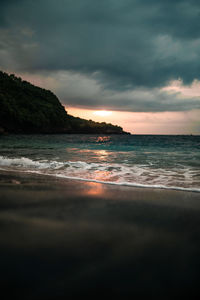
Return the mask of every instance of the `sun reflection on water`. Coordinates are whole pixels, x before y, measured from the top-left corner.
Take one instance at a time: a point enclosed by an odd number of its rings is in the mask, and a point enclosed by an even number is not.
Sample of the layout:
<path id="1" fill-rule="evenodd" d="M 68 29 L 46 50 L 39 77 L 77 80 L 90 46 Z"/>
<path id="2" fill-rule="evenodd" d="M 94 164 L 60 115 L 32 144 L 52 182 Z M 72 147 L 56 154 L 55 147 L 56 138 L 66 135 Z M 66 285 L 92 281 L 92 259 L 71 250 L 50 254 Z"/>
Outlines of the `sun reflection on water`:
<path id="1" fill-rule="evenodd" d="M 96 157 L 100 160 L 104 160 L 107 156 L 108 157 L 109 154 L 108 151 L 104 150 L 94 150 L 94 152 L 93 152 Z"/>
<path id="2" fill-rule="evenodd" d="M 102 196 L 103 192 L 103 188 L 102 184 L 101 184 L 94 182 L 86 182 L 85 184 L 87 185 L 88 189 L 86 192 L 86 195 L 95 196 L 93 195 L 98 196 Z"/>
<path id="3" fill-rule="evenodd" d="M 111 172 L 109 171 L 95 170 L 97 171 L 94 171 L 93 175 L 95 180 L 104 181 L 108 181 L 110 180 Z"/>

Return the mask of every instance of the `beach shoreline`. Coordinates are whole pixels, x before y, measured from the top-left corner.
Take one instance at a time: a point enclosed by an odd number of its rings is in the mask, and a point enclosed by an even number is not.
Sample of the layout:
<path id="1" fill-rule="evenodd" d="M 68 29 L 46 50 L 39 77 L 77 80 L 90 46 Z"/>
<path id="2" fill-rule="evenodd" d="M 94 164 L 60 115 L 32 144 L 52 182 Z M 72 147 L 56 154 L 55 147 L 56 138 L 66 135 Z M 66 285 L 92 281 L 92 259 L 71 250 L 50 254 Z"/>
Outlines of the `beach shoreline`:
<path id="1" fill-rule="evenodd" d="M 8 294 L 12 294 L 23 299 L 63 299 L 68 296 L 73 297 L 82 295 L 97 296 L 105 295 L 144 296 L 167 299 L 182 295 L 189 295 L 194 291 L 198 292 L 200 272 L 199 268 L 200 246 L 199 236 L 200 230 L 200 202 L 198 193 L 155 189 L 126 187 L 64 179 L 35 174 L 0 171 L 0 216 L 1 232 L 0 239 L 1 281 Z"/>

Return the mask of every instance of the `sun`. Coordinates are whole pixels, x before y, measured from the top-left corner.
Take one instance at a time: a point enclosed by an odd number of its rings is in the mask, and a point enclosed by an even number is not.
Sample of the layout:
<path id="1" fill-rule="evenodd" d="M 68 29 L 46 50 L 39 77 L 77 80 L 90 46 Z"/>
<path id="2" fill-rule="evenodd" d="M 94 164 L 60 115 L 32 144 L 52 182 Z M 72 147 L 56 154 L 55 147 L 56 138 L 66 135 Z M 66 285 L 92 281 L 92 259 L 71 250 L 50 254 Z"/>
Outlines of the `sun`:
<path id="1" fill-rule="evenodd" d="M 110 115 L 113 113 L 111 111 L 101 110 L 97 110 L 99 111 L 95 111 L 92 113 L 98 116 L 105 117 Z"/>

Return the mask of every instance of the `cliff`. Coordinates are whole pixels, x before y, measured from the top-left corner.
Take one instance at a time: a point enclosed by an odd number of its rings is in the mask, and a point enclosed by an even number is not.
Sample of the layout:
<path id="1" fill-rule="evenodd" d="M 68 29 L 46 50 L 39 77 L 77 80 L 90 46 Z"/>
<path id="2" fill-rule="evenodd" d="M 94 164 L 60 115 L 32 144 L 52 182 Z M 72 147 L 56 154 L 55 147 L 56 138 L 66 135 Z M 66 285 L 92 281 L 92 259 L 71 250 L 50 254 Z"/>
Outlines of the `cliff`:
<path id="1" fill-rule="evenodd" d="M 96 122 L 75 117 L 68 114 L 55 95 L 50 91 L 33 85 L 17 77 L 13 74 L 9 75 L 6 73 L 0 71 L 0 132 L 17 133 L 86 133 L 109 134 L 126 134 L 121 127 L 103 122 Z"/>

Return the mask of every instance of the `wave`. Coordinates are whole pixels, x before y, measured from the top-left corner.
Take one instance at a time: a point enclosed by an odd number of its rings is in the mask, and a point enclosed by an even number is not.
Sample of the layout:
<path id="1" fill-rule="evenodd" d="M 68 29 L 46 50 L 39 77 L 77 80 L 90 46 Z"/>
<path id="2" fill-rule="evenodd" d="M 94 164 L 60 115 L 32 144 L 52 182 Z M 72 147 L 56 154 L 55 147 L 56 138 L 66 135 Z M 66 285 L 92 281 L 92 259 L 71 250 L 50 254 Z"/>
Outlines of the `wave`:
<path id="1" fill-rule="evenodd" d="M 4 156 L 0 156 L 0 165 L 2 170 L 16 171 L 39 174 L 49 176 L 53 176 L 66 179 L 100 183 L 105 184 L 123 186 L 146 188 L 151 188 L 173 190 L 195 192 L 200 192 L 200 188 L 196 186 L 191 186 L 192 176 L 199 176 L 192 170 L 184 169 L 178 170 L 174 170 L 154 169 L 150 168 L 145 165 L 134 165 L 126 164 L 90 163 L 82 161 L 61 161 L 33 160 L 27 157 L 13 158 L 9 158 Z M 176 185 L 173 184 L 175 181 Z"/>

